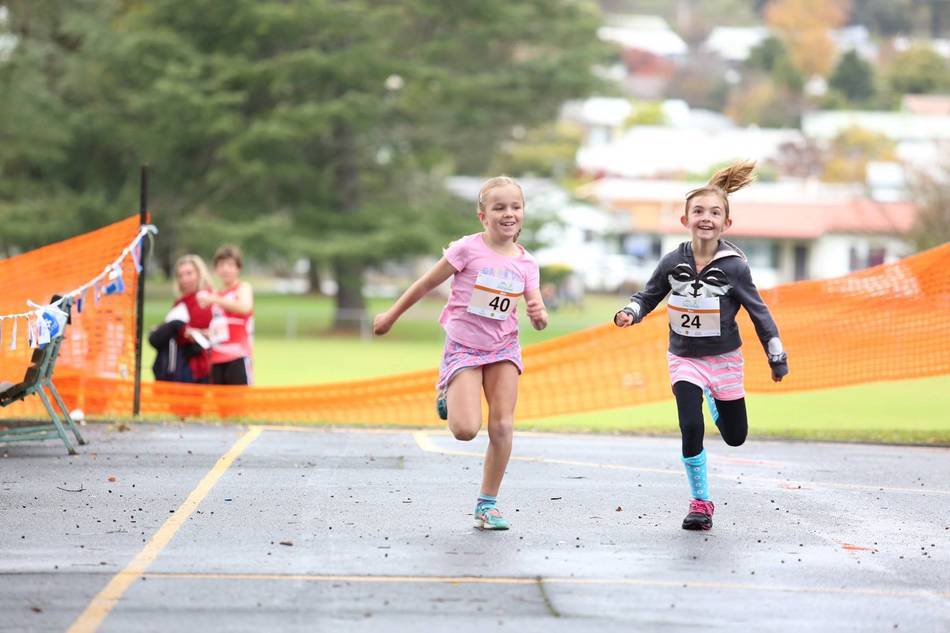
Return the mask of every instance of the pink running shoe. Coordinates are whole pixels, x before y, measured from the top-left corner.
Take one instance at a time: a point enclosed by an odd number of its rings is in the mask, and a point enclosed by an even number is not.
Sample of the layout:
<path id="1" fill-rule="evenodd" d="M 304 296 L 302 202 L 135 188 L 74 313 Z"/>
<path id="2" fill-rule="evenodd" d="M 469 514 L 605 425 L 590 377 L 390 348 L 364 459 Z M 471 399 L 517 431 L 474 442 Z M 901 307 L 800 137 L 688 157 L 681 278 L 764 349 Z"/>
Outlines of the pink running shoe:
<path id="1" fill-rule="evenodd" d="M 712 526 L 712 518 L 714 511 L 714 505 L 711 501 L 705 500 L 692 499 L 690 503 L 689 512 L 683 521 L 682 528 L 688 530 L 709 530 Z"/>

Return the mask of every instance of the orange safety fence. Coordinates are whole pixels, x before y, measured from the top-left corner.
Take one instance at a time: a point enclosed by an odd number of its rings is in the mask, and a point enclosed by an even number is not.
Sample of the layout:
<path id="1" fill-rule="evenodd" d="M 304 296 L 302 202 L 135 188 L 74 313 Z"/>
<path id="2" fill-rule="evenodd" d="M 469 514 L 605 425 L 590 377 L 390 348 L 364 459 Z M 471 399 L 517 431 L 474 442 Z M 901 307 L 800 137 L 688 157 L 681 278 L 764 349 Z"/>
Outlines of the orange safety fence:
<path id="1" fill-rule="evenodd" d="M 779 385 L 774 384 L 761 346 L 745 311 L 740 312 L 740 325 L 744 342 L 747 390 L 754 392 L 818 389 L 872 381 L 902 379 L 950 373 L 950 266 L 950 244 L 940 248 L 841 278 L 784 285 L 762 293 L 778 324 L 789 356 L 791 374 Z M 671 398 L 666 362 L 668 328 L 665 310 L 659 309 L 637 326 L 622 330 L 607 324 L 524 348 L 525 373 L 519 387 L 518 418 L 525 419 L 631 406 Z M 202 387 L 156 383 L 147 385 L 143 411 L 201 417 L 244 417 L 249 419 L 348 423 L 439 424 L 434 412 L 435 369 L 373 379 L 332 384 L 278 388 Z M 614 315 L 604 314 L 605 323 Z M 300 362 L 321 362 L 316 358 Z"/>
<path id="2" fill-rule="evenodd" d="M 75 294 L 74 299 L 82 303 L 72 308 L 72 323 L 66 327 L 66 335 L 55 367 L 54 380 L 68 407 L 99 413 L 130 414 L 132 410 L 132 389 L 134 373 L 134 344 L 136 316 L 137 253 L 130 248 L 140 231 L 139 217 L 135 216 L 91 232 L 0 261 L 0 315 L 23 314 L 29 311 L 28 300 L 41 305 L 49 304 L 52 294 Z M 0 319 L 0 380 L 16 383 L 22 380 L 32 352 L 29 342 L 29 330 L 35 327 L 35 318 L 20 317 Z M 39 399 L 32 397 L 0 411 L 1 417 L 47 416 Z M 107 286 L 118 279 L 108 279 L 105 271 L 124 255 L 118 267 L 121 271 L 122 292 L 108 294 Z"/>
<path id="3" fill-rule="evenodd" d="M 739 317 L 746 367 L 746 389 L 752 393 L 819 389 L 869 382 L 950 374 L 950 243 L 901 260 L 834 279 L 797 282 L 761 292 L 778 324 L 789 358 L 790 374 L 780 385 L 772 382 L 762 347 L 744 310 Z M 520 381 L 517 417 L 527 419 L 638 405 L 671 398 L 666 362 L 669 325 L 662 307 L 634 327 L 621 330 L 609 323 L 613 314 L 603 314 L 606 324 L 524 348 L 525 373 Z M 179 417 L 360 424 L 440 424 L 434 409 L 436 369 L 365 380 L 307 386 L 269 387 L 231 387 L 148 382 L 142 384 L 142 414 Z M 130 414 L 133 386 L 131 372 L 134 319 L 134 270 L 128 271 L 126 294 L 102 298 L 96 309 L 86 309 L 66 333 L 70 340 L 53 376 L 68 405 L 82 408 L 89 414 Z M 31 264 L 15 269 L 34 278 L 36 285 L 24 282 L 15 293 L 37 299 L 78 278 L 79 248 L 91 259 L 96 254 L 98 263 L 82 262 L 94 274 L 120 249 L 134 237 L 139 226 L 131 220 L 0 263 L 0 278 L 6 283 L 14 271 L 3 265 L 20 258 L 29 260 L 44 252 L 45 263 L 39 268 Z M 0 363 L 6 374 L 11 365 L 5 344 Z M 322 360 L 301 358 L 301 364 Z"/>

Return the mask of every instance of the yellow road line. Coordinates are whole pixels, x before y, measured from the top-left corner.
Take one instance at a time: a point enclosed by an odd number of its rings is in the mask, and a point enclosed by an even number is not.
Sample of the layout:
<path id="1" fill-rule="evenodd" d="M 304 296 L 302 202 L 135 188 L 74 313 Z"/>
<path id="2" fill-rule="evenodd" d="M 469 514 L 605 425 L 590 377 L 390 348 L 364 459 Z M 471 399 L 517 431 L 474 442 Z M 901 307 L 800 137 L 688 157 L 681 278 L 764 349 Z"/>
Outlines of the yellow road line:
<path id="1" fill-rule="evenodd" d="M 277 425 L 269 424 L 258 427 L 265 430 L 272 431 L 315 433 L 342 434 L 350 433 L 367 434 L 381 434 L 385 435 L 396 434 L 404 434 L 413 430 L 413 427 L 399 428 L 369 428 L 347 427 L 308 426 L 304 425 Z"/>
<path id="2" fill-rule="evenodd" d="M 705 581 L 661 580 L 629 578 L 528 577 L 507 576 L 497 577 L 463 576 L 390 576 L 311 574 L 200 573 L 155 572 L 144 574 L 147 578 L 162 579 L 230 580 L 269 581 L 338 582 L 381 584 L 403 583 L 408 584 L 477 584 L 522 585 L 545 584 L 604 586 L 637 586 L 667 588 L 683 588 L 722 589 L 749 592 L 761 591 L 812 594 L 836 594 L 907 598 L 950 598 L 950 592 L 940 592 L 924 590 L 911 590 L 905 591 L 860 587 L 855 588 L 775 585 Z"/>
<path id="3" fill-rule="evenodd" d="M 147 567 L 151 564 L 207 495 L 219 479 L 235 460 L 263 431 L 263 427 L 251 427 L 217 462 L 192 491 L 187 498 L 175 512 L 150 539 L 136 557 L 122 570 L 115 575 L 106 586 L 92 600 L 86 608 L 69 628 L 67 633 L 92 633 L 96 631 L 130 586 L 143 575 Z"/>
<path id="4" fill-rule="evenodd" d="M 770 485 L 777 485 L 786 489 L 790 485 L 800 484 L 803 489 L 814 487 L 873 492 L 892 492 L 922 494 L 950 495 L 950 490 L 930 488 L 908 488 L 829 482 L 801 482 L 790 480 L 749 476 L 741 476 L 740 480 L 744 482 L 752 482 Z M 529 456 L 520 456 L 512 455 L 510 461 L 517 461 L 578 466 L 603 469 L 656 473 L 669 475 L 682 476 L 681 470 L 640 467 L 617 464 L 610 464 Z M 412 434 L 418 446 L 424 451 L 456 456 L 483 457 L 483 453 L 441 448 L 433 442 L 428 431 L 417 431 Z M 709 478 L 736 481 L 736 476 L 709 473 Z"/>

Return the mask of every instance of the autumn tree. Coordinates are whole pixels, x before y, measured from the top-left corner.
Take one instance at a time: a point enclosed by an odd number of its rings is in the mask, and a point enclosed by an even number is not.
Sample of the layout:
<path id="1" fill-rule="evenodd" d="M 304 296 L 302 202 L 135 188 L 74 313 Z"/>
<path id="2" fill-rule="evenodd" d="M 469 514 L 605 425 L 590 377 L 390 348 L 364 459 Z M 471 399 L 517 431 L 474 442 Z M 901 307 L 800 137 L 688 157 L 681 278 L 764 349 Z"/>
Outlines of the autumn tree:
<path id="1" fill-rule="evenodd" d="M 867 162 L 877 160 L 892 161 L 896 158 L 894 141 L 885 135 L 869 130 L 857 127 L 853 127 L 843 131 L 833 139 L 828 150 L 823 176 L 823 180 L 831 182 L 863 182 L 866 178 Z"/>
<path id="2" fill-rule="evenodd" d="M 849 14 L 849 3 L 845 0 L 774 0 L 767 6 L 765 14 L 768 25 L 777 32 L 788 48 L 791 57 L 796 67 L 807 77 L 816 75 L 826 76 L 835 63 L 835 47 L 829 32 L 845 23 Z"/>

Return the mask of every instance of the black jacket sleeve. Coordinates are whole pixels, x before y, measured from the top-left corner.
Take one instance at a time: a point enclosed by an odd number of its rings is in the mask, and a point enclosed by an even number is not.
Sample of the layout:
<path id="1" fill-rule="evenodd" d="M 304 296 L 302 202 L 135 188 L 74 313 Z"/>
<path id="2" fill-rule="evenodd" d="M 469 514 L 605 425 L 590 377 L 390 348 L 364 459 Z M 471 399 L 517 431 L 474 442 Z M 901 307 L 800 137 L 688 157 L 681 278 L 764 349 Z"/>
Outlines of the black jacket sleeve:
<path id="1" fill-rule="evenodd" d="M 176 336 L 179 331 L 186 324 L 182 321 L 175 320 L 164 323 L 153 330 L 149 335 L 148 341 L 154 348 L 159 349 L 167 345 L 170 340 Z"/>
<path id="2" fill-rule="evenodd" d="M 670 292 L 669 273 L 668 256 L 665 256 L 660 262 L 643 289 L 631 296 L 631 303 L 636 302 L 640 307 L 639 315 L 628 307 L 623 310 L 635 318 L 637 324 L 658 305 Z"/>
<path id="3" fill-rule="evenodd" d="M 761 344 L 767 355 L 769 354 L 768 344 L 771 339 L 779 337 L 779 332 L 776 324 L 752 280 L 750 268 L 746 262 L 741 261 L 737 275 L 737 282 L 734 286 L 734 292 L 739 304 L 744 307 L 750 316 Z"/>

